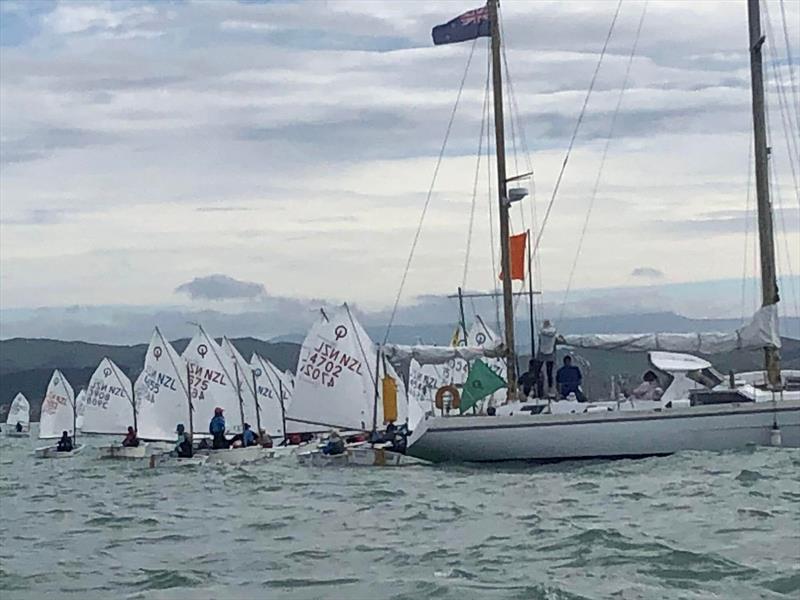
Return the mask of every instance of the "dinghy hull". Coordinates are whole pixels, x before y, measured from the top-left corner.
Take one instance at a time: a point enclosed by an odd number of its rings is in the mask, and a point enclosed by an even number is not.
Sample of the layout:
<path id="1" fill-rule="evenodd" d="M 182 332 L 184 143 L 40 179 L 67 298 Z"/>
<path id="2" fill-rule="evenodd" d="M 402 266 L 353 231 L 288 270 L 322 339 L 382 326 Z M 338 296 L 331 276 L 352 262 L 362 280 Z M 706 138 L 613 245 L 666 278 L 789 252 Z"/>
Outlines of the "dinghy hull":
<path id="1" fill-rule="evenodd" d="M 6 436 L 12 438 L 26 438 L 30 437 L 30 432 L 28 431 L 18 432 L 14 431 L 10 431 L 6 433 Z"/>
<path id="2" fill-rule="evenodd" d="M 99 457 L 103 459 L 138 459 L 145 458 L 149 453 L 149 448 L 148 444 L 141 444 L 136 447 L 127 447 L 119 445 L 108 446 L 99 449 Z"/>
<path id="3" fill-rule="evenodd" d="M 267 460 L 273 456 L 273 449 L 269 448 L 263 448 L 259 446 L 252 446 L 245 448 L 233 448 L 217 450 L 203 451 L 202 454 L 208 456 L 208 464 L 224 464 L 233 465 L 248 464 Z"/>
<path id="4" fill-rule="evenodd" d="M 34 454 L 35 458 L 46 459 L 65 459 L 70 458 L 80 453 L 84 447 L 83 445 L 79 445 L 69 452 L 59 452 L 56 446 L 50 446 L 38 448 L 34 450 Z"/>
<path id="5" fill-rule="evenodd" d="M 203 466 L 208 460 L 208 455 L 197 455 L 187 458 L 183 458 L 167 454 L 154 454 L 149 456 L 148 463 L 149 468 L 175 468 L 196 467 Z"/>
<path id="6" fill-rule="evenodd" d="M 773 421 L 781 428 L 781 446 L 800 447 L 800 401 L 792 400 L 766 403 L 726 404 L 647 411 L 602 412 L 561 415 L 531 415 L 455 417 L 431 417 L 419 424 L 410 439 L 408 453 L 413 456 L 436 462 L 549 461 L 601 458 L 639 457 L 672 454 L 683 450 L 718 451 L 770 444 L 776 439 L 772 435 Z"/>
<path id="7" fill-rule="evenodd" d="M 347 448 L 343 454 L 335 455 L 324 455 L 321 450 L 316 450 L 297 453 L 299 464 L 317 467 L 342 466 L 369 467 L 390 467 L 407 466 L 411 464 L 422 464 L 420 460 L 381 448 L 363 447 Z"/>

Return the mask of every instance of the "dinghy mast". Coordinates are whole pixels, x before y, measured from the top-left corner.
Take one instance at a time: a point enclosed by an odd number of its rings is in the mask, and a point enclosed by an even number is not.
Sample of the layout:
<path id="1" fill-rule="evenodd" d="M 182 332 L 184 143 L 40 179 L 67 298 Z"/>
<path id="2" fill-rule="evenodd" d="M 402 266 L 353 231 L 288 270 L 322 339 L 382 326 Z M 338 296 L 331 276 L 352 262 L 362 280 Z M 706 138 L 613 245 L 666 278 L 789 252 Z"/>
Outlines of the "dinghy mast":
<path id="1" fill-rule="evenodd" d="M 752 104 L 755 152 L 755 167 L 760 253 L 762 300 L 762 307 L 778 304 L 779 296 L 776 275 L 775 253 L 772 209 L 769 196 L 768 165 L 770 151 L 767 144 L 762 55 L 762 47 L 766 38 L 761 32 L 759 0 L 748 0 L 748 11 Z M 781 384 L 779 349 L 767 345 L 764 349 L 768 384 L 773 389 L 779 389 Z"/>
<path id="2" fill-rule="evenodd" d="M 517 395 L 517 381 L 514 334 L 513 292 L 512 288 L 509 241 L 509 209 L 510 203 L 507 197 L 507 184 L 505 158 L 502 86 L 501 45 L 498 6 L 499 0 L 488 0 L 488 5 L 491 35 L 494 114 L 499 204 L 499 212 L 503 299 L 507 369 L 507 402 L 515 400 Z"/>

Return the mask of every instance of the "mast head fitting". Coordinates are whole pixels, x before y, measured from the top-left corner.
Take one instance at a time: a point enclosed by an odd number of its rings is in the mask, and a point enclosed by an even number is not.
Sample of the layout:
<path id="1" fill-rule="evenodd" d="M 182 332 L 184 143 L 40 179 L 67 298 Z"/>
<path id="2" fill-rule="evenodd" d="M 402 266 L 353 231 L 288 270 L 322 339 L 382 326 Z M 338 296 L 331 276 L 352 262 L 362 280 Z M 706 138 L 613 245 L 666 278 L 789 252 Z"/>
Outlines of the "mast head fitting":
<path id="1" fill-rule="evenodd" d="M 529 194 L 527 188 L 521 187 L 515 187 L 509 189 L 507 195 L 507 204 L 509 205 L 515 202 L 521 201 L 523 199 Z"/>

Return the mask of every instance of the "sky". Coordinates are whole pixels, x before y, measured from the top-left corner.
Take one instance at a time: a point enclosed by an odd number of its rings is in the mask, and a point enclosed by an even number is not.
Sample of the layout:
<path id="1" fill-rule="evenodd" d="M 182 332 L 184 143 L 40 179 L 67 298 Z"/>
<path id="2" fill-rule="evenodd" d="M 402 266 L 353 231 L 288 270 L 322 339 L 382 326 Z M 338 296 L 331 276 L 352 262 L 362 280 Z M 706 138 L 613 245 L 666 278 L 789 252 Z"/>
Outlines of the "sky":
<path id="1" fill-rule="evenodd" d="M 65 2 L 0 0 L 0 316 L 41 307 L 127 307 L 138 312 L 176 306 L 234 313 L 271 300 L 270 306 L 345 300 L 379 313 L 394 303 L 472 43 L 432 47 L 430 29 L 479 4 L 471 1 L 251 1 Z M 631 297 L 648 297 L 656 286 L 738 281 L 755 276 L 753 198 L 748 195 L 751 123 L 745 2 L 649 2 L 624 95 L 619 95 L 644 3 L 628 0 L 622 6 L 558 194 L 540 241 L 536 280 L 558 313 L 565 290 L 632 289 Z M 538 231 L 617 2 L 506 2 L 502 6 L 507 59 L 514 90 L 514 139 L 509 149 L 509 175 L 533 168 L 532 195 L 512 212 L 512 228 Z M 478 40 L 400 303 L 406 306 L 463 287 L 484 290 L 494 287 L 490 225 L 498 226 L 485 158 L 476 178 L 476 156 L 482 123 L 487 39 Z M 768 73 L 778 261 L 785 285 L 783 313 L 798 315 L 800 255 L 800 205 L 790 169 L 772 61 Z M 772 31 L 767 50 L 784 82 L 791 80 L 778 0 L 767 4 Z M 797 68 L 800 33 L 800 3 L 784 2 L 789 39 Z M 726 297 L 725 316 L 757 303 L 757 289 L 746 283 L 747 298 Z M 662 307 L 711 317 L 721 310 L 719 302 L 687 307 L 674 300 Z M 603 170 L 597 175 L 617 100 L 622 103 Z M 475 184 L 477 191 L 466 279 L 463 274 Z M 580 254 L 577 248 L 595 184 L 597 189 Z"/>

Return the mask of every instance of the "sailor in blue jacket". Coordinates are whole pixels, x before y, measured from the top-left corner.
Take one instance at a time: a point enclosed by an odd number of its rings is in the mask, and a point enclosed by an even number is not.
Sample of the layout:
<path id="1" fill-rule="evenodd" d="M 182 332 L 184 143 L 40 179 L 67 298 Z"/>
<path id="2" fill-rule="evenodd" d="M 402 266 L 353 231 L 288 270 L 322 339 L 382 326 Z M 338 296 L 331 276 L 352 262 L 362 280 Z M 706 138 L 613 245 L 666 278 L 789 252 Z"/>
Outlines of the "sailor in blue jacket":
<path id="1" fill-rule="evenodd" d="M 210 423 L 209 427 L 209 431 L 212 436 L 212 445 L 213 449 L 223 449 L 228 447 L 227 441 L 224 435 L 226 426 L 222 408 L 216 406 L 215 410 L 215 414 Z"/>
<path id="2" fill-rule="evenodd" d="M 573 366 L 571 356 L 568 355 L 563 358 L 563 366 L 558 369 L 556 376 L 556 382 L 558 386 L 560 397 L 566 399 L 570 393 L 574 393 L 578 402 L 587 402 L 586 398 L 580 388 L 582 381 L 582 375 L 580 370 L 577 366 Z"/>

